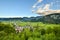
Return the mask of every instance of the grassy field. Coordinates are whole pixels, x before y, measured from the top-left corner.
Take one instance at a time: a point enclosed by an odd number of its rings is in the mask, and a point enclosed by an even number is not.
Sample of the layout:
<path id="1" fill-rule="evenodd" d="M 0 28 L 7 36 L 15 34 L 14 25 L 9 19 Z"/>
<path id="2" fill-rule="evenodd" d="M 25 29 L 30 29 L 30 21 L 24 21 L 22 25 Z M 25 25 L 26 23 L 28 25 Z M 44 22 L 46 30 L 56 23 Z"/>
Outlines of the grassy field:
<path id="1" fill-rule="evenodd" d="M 31 30 L 27 28 L 24 28 L 24 30 L 18 33 L 17 34 L 14 28 L 13 23 L 13 22 L 9 22 L 3 21 L 5 22 L 0 22 L 0 40 L 60 40 L 60 24 L 44 24 L 40 22 L 18 22 L 20 21 L 14 22 L 15 23 L 20 26 L 22 27 L 29 26 L 33 27 L 33 29 Z"/>

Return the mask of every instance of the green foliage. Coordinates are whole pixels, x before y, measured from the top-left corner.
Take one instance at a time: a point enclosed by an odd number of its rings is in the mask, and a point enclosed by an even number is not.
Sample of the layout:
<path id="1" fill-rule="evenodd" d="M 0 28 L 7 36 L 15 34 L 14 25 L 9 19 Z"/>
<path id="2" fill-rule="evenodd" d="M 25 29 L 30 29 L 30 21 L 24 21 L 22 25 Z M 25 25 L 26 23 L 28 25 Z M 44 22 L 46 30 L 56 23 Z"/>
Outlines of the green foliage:
<path id="1" fill-rule="evenodd" d="M 42 40 L 57 40 L 55 35 L 53 34 L 55 33 L 49 33 L 51 34 L 46 34 L 42 36 L 41 37 Z"/>
<path id="2" fill-rule="evenodd" d="M 17 24 L 18 25 L 23 27 L 27 25 L 28 26 L 29 24 L 32 28 L 33 26 L 33 31 L 29 31 L 31 30 L 27 28 L 23 28 L 25 29 L 20 33 L 16 33 L 16 31 L 15 31 L 12 23 L 8 22 L 7 23 L 5 22 L 0 22 L 0 40 L 60 40 L 60 24 L 44 24 L 40 22 L 16 22 Z"/>

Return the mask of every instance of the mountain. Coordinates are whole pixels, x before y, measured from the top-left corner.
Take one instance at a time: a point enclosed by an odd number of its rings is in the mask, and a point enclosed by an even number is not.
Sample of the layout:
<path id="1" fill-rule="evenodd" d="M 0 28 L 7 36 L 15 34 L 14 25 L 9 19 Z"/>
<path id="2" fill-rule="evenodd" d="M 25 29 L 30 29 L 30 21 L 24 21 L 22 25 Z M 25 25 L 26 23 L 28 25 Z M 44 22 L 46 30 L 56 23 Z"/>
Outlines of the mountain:
<path id="1" fill-rule="evenodd" d="M 43 16 L 38 16 L 36 17 L 22 17 L 24 18 L 20 17 L 18 17 L 14 18 L 16 17 L 10 18 L 0 18 L 0 21 L 19 21 L 17 20 L 24 21 L 29 21 L 36 20 L 37 18 L 37 20 L 41 18 Z"/>
<path id="2" fill-rule="evenodd" d="M 0 21 L 18 21 L 31 22 L 38 22 L 49 23 L 53 23 L 57 24 L 60 23 L 60 13 L 53 13 L 53 14 L 42 16 L 30 17 L 22 17 L 24 18 L 20 17 L 8 18 L 0 18 Z"/>
<path id="3" fill-rule="evenodd" d="M 56 23 L 56 24 L 60 23 L 60 13 L 52 13 L 54 14 L 47 15 L 43 17 L 44 21 L 44 22 L 49 23 Z"/>

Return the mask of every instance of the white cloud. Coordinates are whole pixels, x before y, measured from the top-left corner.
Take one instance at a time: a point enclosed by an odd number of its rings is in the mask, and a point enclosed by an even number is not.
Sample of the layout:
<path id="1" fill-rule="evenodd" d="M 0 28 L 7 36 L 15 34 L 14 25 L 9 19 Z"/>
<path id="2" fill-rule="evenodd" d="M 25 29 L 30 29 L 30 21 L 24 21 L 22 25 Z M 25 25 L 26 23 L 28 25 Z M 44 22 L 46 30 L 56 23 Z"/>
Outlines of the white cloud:
<path id="1" fill-rule="evenodd" d="M 43 14 L 47 13 L 48 10 L 50 10 L 50 4 L 45 4 L 47 5 L 42 5 L 43 7 L 38 8 L 35 12 L 39 14 Z"/>
<path id="2" fill-rule="evenodd" d="M 38 4 L 42 2 L 44 0 L 38 0 L 32 7 L 32 8 L 36 8 Z"/>
<path id="3" fill-rule="evenodd" d="M 38 0 L 32 7 L 32 12 L 35 13 L 36 12 L 35 8 L 40 8 L 42 6 L 36 6 L 44 0 Z"/>
<path id="4" fill-rule="evenodd" d="M 45 11 L 50 10 L 50 4 L 46 4 L 45 6 L 43 5 L 34 12 L 38 13 L 43 13 Z M 43 6 L 45 7 L 42 7 Z"/>
<path id="5" fill-rule="evenodd" d="M 38 2 L 36 2 L 32 7 L 32 8 L 36 8 L 38 4 Z"/>
<path id="6" fill-rule="evenodd" d="M 31 10 L 34 12 L 38 14 L 45 15 L 47 15 L 53 13 L 60 13 L 60 10 L 55 10 L 51 9 L 52 5 L 53 7 L 56 2 L 58 3 L 59 2 L 60 4 L 60 1 L 55 1 L 57 2 L 53 1 L 55 2 L 52 1 L 49 5 L 48 3 L 46 4 L 41 4 L 40 6 L 36 6 L 44 0 L 38 0 L 36 4 L 34 4 L 33 8 L 37 8 L 37 10 Z"/>
<path id="7" fill-rule="evenodd" d="M 39 0 L 37 1 L 41 3 L 43 1 L 44 0 Z"/>
<path id="8" fill-rule="evenodd" d="M 46 10 L 49 10 L 50 8 L 50 4 L 46 4 L 44 8 L 42 9 Z"/>
<path id="9" fill-rule="evenodd" d="M 34 11 L 36 10 L 32 10 L 32 13 L 36 12 Z"/>
<path id="10" fill-rule="evenodd" d="M 33 7 L 32 5 L 32 8 L 36 8 L 35 4 Z"/>

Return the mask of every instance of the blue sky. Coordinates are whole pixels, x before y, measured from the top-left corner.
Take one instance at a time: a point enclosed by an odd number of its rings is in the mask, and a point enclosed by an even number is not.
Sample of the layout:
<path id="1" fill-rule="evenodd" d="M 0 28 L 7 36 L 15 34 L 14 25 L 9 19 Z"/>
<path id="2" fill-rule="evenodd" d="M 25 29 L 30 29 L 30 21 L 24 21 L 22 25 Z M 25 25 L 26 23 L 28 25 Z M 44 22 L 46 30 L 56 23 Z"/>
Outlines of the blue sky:
<path id="1" fill-rule="evenodd" d="M 38 14 L 32 13 L 32 9 L 30 8 L 38 1 L 36 0 L 0 0 L 0 18 L 2 16 L 6 17 L 7 16 L 21 16 L 19 17 L 23 16 L 21 17 L 28 16 L 38 16 Z M 45 3 L 47 1 L 45 0 L 43 3 Z"/>
<path id="2" fill-rule="evenodd" d="M 31 0 L 0 0 L 0 16 L 37 16 L 37 14 L 32 13 L 31 9 L 32 5 L 37 1 Z"/>

